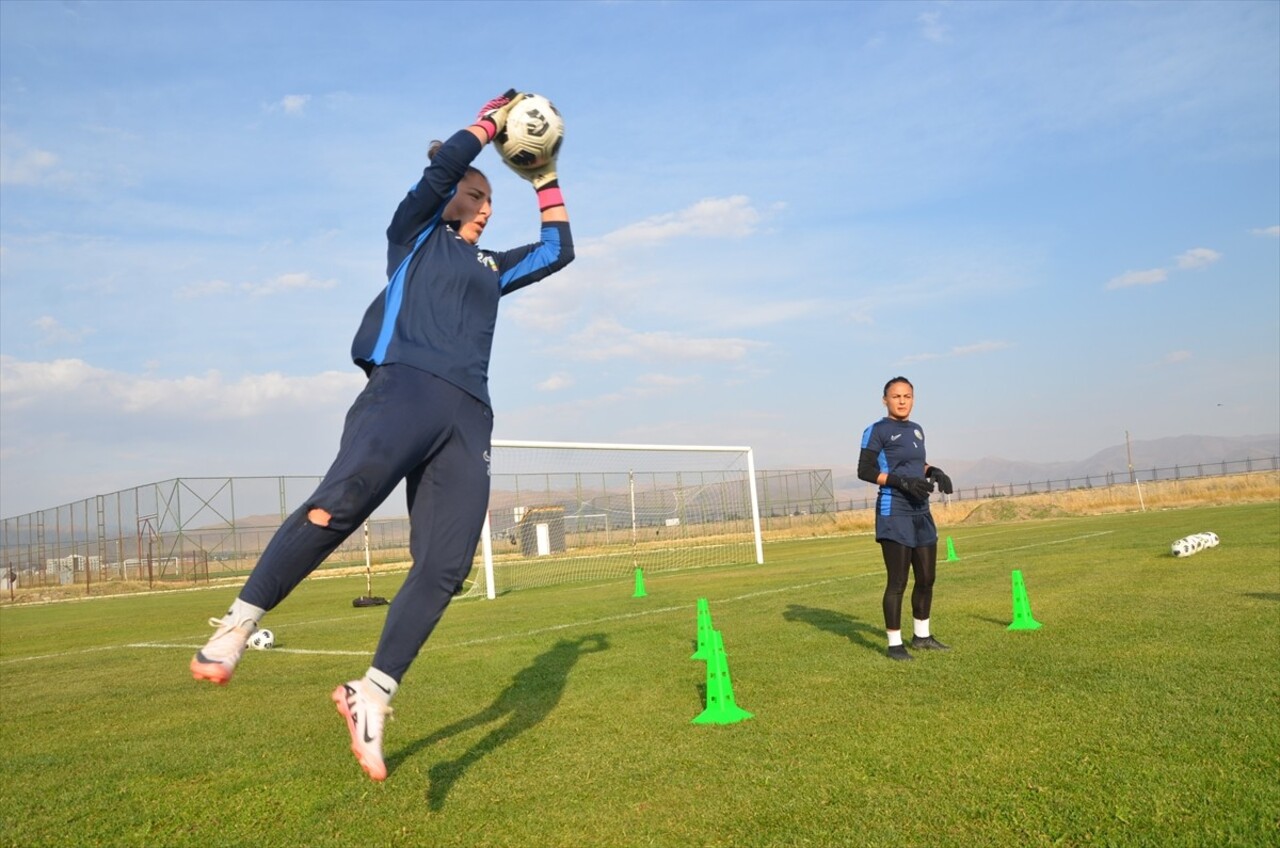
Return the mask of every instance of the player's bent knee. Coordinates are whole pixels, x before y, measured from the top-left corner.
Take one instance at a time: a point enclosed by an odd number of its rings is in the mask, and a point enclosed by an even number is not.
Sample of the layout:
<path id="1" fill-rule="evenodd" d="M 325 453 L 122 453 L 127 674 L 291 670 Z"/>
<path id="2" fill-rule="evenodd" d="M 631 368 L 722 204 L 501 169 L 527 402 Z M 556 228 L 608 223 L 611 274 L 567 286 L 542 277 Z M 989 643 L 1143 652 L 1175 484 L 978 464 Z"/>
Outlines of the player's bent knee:
<path id="1" fill-rule="evenodd" d="M 323 527 L 328 527 L 332 519 L 331 514 L 327 511 L 317 507 L 310 510 L 307 515 L 309 521 L 313 524 Z"/>

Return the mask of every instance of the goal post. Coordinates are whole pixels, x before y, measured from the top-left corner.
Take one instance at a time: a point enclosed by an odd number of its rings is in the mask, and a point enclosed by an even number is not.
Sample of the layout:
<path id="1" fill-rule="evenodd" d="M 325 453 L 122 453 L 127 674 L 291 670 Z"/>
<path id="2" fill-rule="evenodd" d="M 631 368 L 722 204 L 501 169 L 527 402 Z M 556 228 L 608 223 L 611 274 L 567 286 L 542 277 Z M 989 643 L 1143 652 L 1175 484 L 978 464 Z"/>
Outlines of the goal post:
<path id="1" fill-rule="evenodd" d="M 637 568 L 653 573 L 719 565 L 764 563 L 753 450 L 743 446 L 666 445 L 493 440 L 490 458 L 490 500 L 474 566 L 462 596 L 495 598 L 498 592 L 569 582 L 630 577 Z"/>

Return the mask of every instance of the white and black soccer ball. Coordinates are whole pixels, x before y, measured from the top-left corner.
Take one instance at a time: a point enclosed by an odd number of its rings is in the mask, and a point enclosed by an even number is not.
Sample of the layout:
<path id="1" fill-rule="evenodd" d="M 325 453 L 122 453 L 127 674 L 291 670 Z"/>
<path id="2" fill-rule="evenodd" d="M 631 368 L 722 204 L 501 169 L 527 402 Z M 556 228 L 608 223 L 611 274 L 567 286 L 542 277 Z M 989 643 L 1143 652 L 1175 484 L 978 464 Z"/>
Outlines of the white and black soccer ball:
<path id="1" fill-rule="evenodd" d="M 259 650 L 266 650 L 274 647 L 275 639 L 273 632 L 268 629 L 259 629 L 254 632 L 249 641 L 249 645 L 253 648 Z"/>
<path id="2" fill-rule="evenodd" d="M 1191 555 L 1197 551 L 1197 549 L 1189 538 L 1181 538 L 1174 541 L 1171 545 L 1171 552 L 1174 557 L 1186 557 Z"/>
<path id="3" fill-rule="evenodd" d="M 541 95 L 530 94 L 511 108 L 504 129 L 498 133 L 494 140 L 495 147 L 505 162 L 519 169 L 534 169 L 551 162 L 558 153 L 564 138 L 564 122 L 558 110 L 549 99 Z"/>
<path id="4" fill-rule="evenodd" d="M 1217 534 L 1213 532 L 1207 532 L 1202 534 L 1208 538 L 1208 547 L 1216 547 L 1220 544 L 1220 540 Z"/>

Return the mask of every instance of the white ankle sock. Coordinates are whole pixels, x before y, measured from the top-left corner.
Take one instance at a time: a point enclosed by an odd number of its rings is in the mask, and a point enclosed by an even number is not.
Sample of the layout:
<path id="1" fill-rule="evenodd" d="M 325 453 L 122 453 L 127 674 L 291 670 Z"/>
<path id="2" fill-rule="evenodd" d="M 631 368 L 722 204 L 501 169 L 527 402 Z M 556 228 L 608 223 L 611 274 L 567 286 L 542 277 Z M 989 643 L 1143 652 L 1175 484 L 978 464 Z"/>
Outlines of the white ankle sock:
<path id="1" fill-rule="evenodd" d="M 887 631 L 888 643 L 888 647 L 901 646 L 903 642 L 900 630 L 892 630 Z"/>
<path id="2" fill-rule="evenodd" d="M 262 618 L 267 613 L 264 609 L 254 606 L 243 601 L 237 597 L 233 602 L 226 615 L 237 623 L 239 623 L 247 620 L 252 621 L 255 625 L 259 624 Z"/>
<path id="3" fill-rule="evenodd" d="M 389 706 L 391 700 L 398 688 L 397 682 L 387 674 L 371 666 L 364 675 L 364 681 L 369 684 L 365 688 L 367 695 L 381 703 L 385 706 Z"/>
<path id="4" fill-rule="evenodd" d="M 930 636 L 930 624 L 929 619 L 913 619 L 914 623 L 914 635 L 919 638 L 926 638 Z"/>

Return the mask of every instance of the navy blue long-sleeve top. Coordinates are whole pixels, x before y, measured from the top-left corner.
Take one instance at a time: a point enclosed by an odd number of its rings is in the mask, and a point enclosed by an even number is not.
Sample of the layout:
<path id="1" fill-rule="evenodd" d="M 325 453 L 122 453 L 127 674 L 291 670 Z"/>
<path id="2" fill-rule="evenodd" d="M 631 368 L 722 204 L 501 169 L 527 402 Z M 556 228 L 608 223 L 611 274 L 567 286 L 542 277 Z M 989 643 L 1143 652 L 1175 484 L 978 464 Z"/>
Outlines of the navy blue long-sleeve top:
<path id="1" fill-rule="evenodd" d="M 568 222 L 542 222 L 540 242 L 505 251 L 487 251 L 465 241 L 441 217 L 447 204 L 482 145 L 469 131 L 461 130 L 445 142 L 398 207 L 387 230 L 388 248 L 388 284 L 366 311 L 352 344 L 352 359 L 368 373 L 375 366 L 398 362 L 427 371 L 452 383 L 488 405 L 488 368 L 500 297 L 542 279 L 566 266 L 575 256 Z"/>

